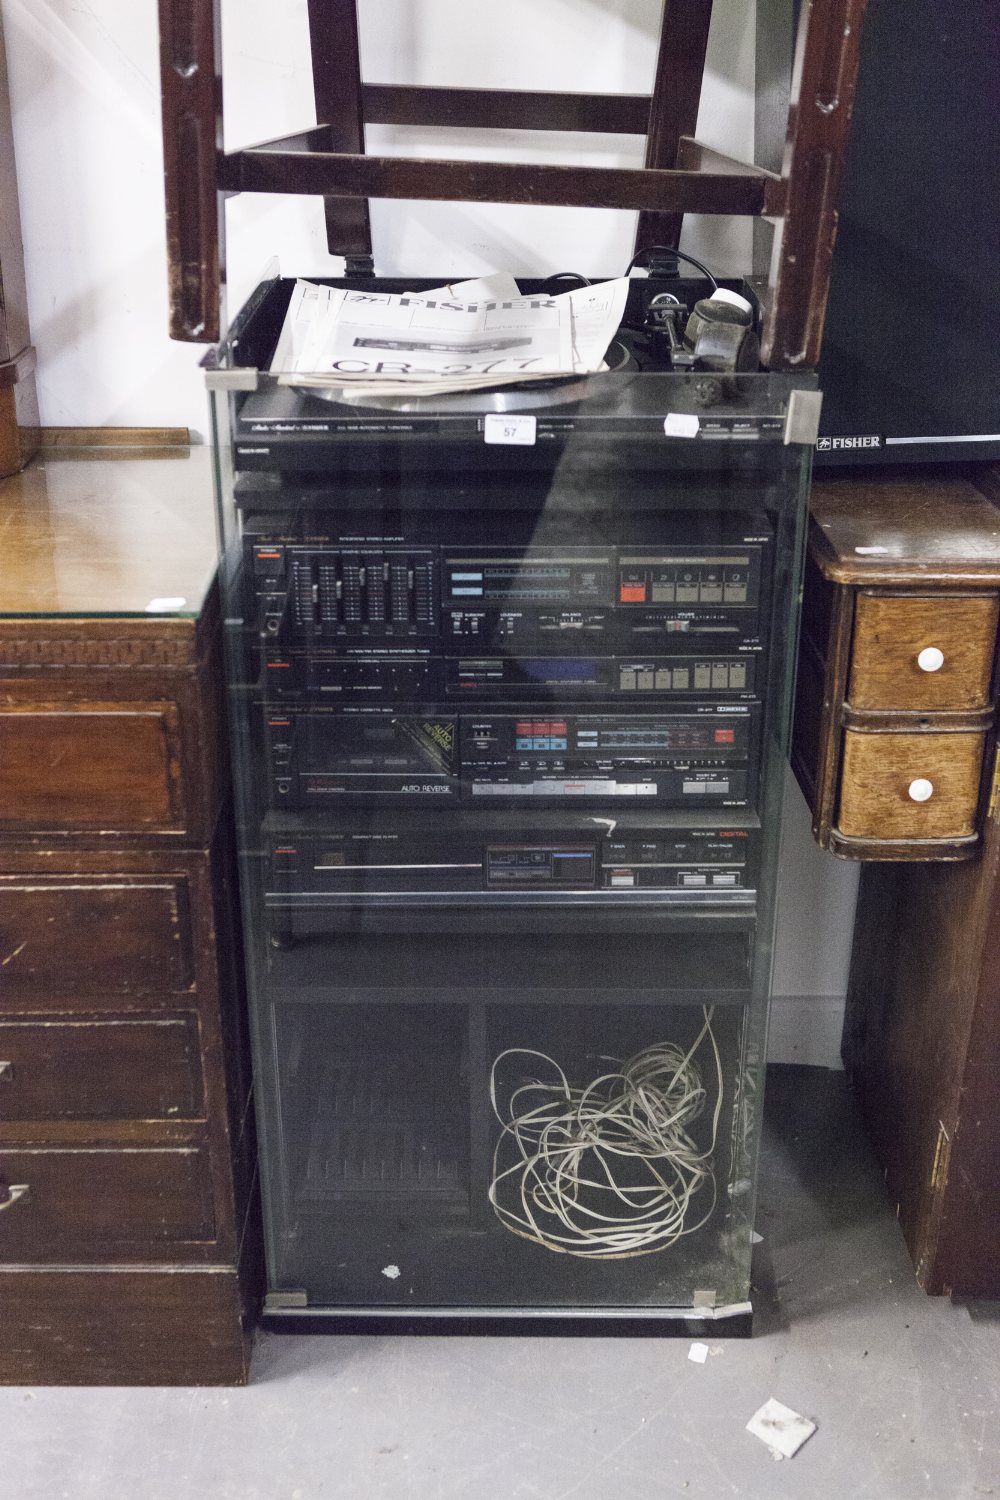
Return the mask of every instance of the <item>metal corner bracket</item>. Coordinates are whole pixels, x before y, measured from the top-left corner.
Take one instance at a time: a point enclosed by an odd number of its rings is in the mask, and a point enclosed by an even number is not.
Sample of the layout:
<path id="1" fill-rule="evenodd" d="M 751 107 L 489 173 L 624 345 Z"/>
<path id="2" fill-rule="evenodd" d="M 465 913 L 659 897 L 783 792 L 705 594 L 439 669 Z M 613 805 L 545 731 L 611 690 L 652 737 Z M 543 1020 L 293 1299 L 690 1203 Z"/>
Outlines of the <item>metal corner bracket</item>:
<path id="1" fill-rule="evenodd" d="M 264 1301 L 264 1308 L 268 1311 L 274 1311 L 290 1309 L 300 1309 L 308 1307 L 308 1293 L 303 1290 L 276 1290 L 267 1292 Z"/>
<path id="2" fill-rule="evenodd" d="M 822 406 L 822 393 L 814 390 L 793 390 L 789 395 L 783 439 L 785 445 L 798 444 L 814 447 L 819 435 L 819 425 Z"/>
<path id="3" fill-rule="evenodd" d="M 205 368 L 205 387 L 210 391 L 240 391 L 249 392 L 256 391 L 258 386 L 258 371 L 253 368 L 219 369 Z"/>

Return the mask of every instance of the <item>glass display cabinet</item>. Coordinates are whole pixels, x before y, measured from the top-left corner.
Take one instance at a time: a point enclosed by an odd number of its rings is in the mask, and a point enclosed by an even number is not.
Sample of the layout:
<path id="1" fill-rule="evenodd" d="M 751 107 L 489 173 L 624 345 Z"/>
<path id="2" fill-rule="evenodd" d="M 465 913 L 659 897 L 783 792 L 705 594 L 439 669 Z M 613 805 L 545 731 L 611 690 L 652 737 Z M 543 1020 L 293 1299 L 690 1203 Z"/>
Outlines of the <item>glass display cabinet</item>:
<path id="1" fill-rule="evenodd" d="M 636 277 L 608 373 L 506 391 L 349 404 L 340 393 L 289 387 L 268 370 L 293 283 L 265 282 L 207 363 L 213 415 L 243 902 L 264 1194 L 271 1326 L 428 1320 L 657 1319 L 667 1333 L 711 1317 L 746 1331 L 783 778 L 792 691 L 803 527 L 818 404 L 812 375 L 678 371 L 648 316 L 658 280 Z M 670 293 L 689 306 L 706 290 L 698 279 L 669 278 Z M 357 280 L 379 294 L 413 284 Z"/>

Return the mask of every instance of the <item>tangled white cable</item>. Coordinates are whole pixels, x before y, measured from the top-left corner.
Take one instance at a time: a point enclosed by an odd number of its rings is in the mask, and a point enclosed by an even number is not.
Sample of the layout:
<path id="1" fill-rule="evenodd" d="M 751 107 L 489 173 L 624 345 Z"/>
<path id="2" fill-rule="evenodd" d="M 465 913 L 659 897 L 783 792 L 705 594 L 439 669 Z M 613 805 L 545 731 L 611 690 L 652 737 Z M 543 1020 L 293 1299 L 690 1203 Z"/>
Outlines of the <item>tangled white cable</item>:
<path id="1" fill-rule="evenodd" d="M 546 1054 L 529 1049 L 509 1048 L 495 1059 L 491 1072 L 491 1103 L 502 1128 L 494 1153 L 489 1199 L 499 1219 L 511 1231 L 550 1250 L 593 1259 L 627 1258 L 661 1251 L 705 1224 L 715 1205 L 714 1155 L 723 1095 L 722 1065 L 709 1008 L 703 1008 L 704 1024 L 688 1051 L 673 1043 L 654 1044 L 583 1087 L 571 1085 L 561 1068 Z M 704 1112 L 708 1096 L 693 1058 L 704 1040 L 710 1041 L 716 1072 L 716 1095 L 708 1147 L 701 1152 L 686 1128 Z M 510 1057 L 537 1058 L 556 1074 L 552 1082 L 533 1077 L 513 1089 L 504 1115 L 497 1101 L 498 1068 Z M 686 1223 L 693 1198 L 706 1183 L 711 1187 L 710 1202 L 696 1222 Z"/>

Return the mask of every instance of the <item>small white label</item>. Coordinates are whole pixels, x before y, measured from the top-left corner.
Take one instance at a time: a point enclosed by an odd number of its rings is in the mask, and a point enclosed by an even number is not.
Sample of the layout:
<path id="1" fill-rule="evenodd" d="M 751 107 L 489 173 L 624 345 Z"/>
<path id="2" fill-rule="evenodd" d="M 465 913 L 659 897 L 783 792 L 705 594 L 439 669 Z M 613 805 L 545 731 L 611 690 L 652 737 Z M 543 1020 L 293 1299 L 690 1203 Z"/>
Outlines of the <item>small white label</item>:
<path id="1" fill-rule="evenodd" d="M 186 604 L 186 598 L 179 596 L 170 596 L 168 597 L 158 597 L 149 601 L 145 608 L 146 612 L 153 613 L 172 613 L 181 610 Z"/>
<path id="2" fill-rule="evenodd" d="M 888 547 L 877 545 L 870 546 L 858 546 L 854 548 L 856 555 L 887 555 L 889 551 Z"/>
<path id="3" fill-rule="evenodd" d="M 677 413 L 669 413 L 664 420 L 664 432 L 667 437 L 693 438 L 697 436 L 700 425 L 699 417 L 695 414 Z"/>
<path id="4" fill-rule="evenodd" d="M 492 413 L 484 418 L 484 441 L 488 444 L 511 445 L 535 445 L 537 422 L 535 417 L 530 415 L 504 415 Z"/>

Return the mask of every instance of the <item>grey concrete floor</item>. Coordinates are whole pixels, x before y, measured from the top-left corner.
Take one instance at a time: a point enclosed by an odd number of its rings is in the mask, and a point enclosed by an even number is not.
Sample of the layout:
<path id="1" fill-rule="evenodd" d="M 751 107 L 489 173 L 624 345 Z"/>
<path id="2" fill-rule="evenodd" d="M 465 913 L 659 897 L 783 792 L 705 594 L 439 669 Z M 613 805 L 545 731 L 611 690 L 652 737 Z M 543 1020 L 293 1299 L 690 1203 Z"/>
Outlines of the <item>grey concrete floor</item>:
<path id="1" fill-rule="evenodd" d="M 881 1180 L 854 1117 L 842 1076 L 814 1069 L 780 1069 L 770 1077 L 756 1282 L 757 1332 L 751 1341 L 715 1339 L 705 1365 L 689 1362 L 687 1339 L 264 1337 L 257 1351 L 249 1390 L 0 1390 L 0 1497 L 4 1500 L 315 1500 L 424 1500 L 605 1500 L 619 1496 L 747 1497 L 870 1500 L 957 1500 L 1000 1493 L 1000 1306 L 929 1299 L 919 1292 Z M 743 1427 L 769 1395 L 815 1419 L 819 1430 L 794 1459 L 778 1462 Z"/>

